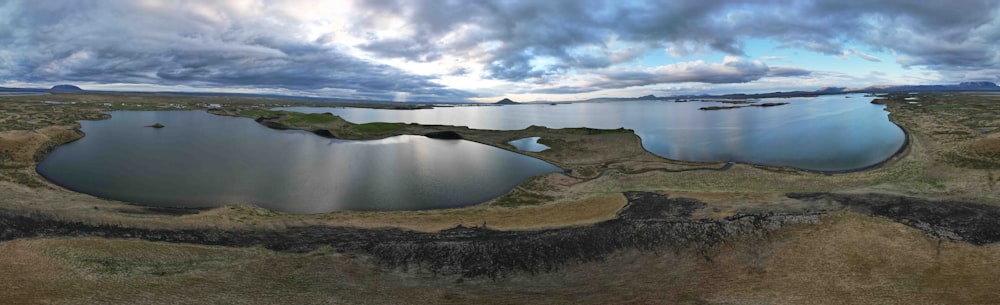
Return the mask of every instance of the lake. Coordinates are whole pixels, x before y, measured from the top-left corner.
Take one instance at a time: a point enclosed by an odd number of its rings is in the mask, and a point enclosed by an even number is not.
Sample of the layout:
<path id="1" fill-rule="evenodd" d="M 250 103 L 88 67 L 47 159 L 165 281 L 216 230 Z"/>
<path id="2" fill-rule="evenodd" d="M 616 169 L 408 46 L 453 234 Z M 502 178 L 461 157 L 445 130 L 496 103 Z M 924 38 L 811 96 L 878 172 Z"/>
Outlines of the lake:
<path id="1" fill-rule="evenodd" d="M 344 210 L 414 210 L 459 207 L 479 203 L 502 195 L 531 176 L 561 171 L 558 167 L 537 159 L 485 145 L 462 140 L 440 140 L 417 136 L 401 136 L 373 141 L 346 141 L 323 138 L 308 132 L 271 130 L 247 118 L 215 116 L 202 111 L 113 111 L 111 119 L 100 121 L 81 121 L 82 129 L 87 135 L 78 141 L 61 146 L 38 165 L 38 172 L 50 180 L 69 189 L 101 197 L 146 205 L 178 207 L 211 207 L 229 204 L 253 204 L 272 210 L 293 213 L 316 213 Z M 158 122 L 166 126 L 160 129 L 144 127 Z"/>
<path id="2" fill-rule="evenodd" d="M 510 141 L 507 143 L 513 146 L 517 149 L 522 151 L 533 152 L 540 152 L 549 149 L 549 147 L 543 144 L 538 143 L 541 137 L 529 137 Z"/>
<path id="3" fill-rule="evenodd" d="M 882 162 L 896 153 L 905 144 L 905 135 L 899 127 L 889 121 L 883 105 L 870 104 L 871 99 L 856 95 L 833 95 L 807 98 L 760 99 L 757 103 L 782 102 L 790 104 L 773 107 L 758 107 L 705 111 L 701 107 L 733 105 L 716 102 L 639 101 L 560 104 L 529 104 L 498 106 L 443 107 L 431 109 L 405 110 L 311 107 L 289 107 L 275 109 L 312 113 L 330 112 L 355 123 L 394 122 L 466 126 L 479 129 L 513 130 L 535 125 L 553 128 L 584 127 L 607 129 L 624 128 L 633 129 L 641 137 L 644 147 L 651 152 L 669 159 L 700 162 L 730 161 L 820 171 L 846 171 L 862 169 Z"/>

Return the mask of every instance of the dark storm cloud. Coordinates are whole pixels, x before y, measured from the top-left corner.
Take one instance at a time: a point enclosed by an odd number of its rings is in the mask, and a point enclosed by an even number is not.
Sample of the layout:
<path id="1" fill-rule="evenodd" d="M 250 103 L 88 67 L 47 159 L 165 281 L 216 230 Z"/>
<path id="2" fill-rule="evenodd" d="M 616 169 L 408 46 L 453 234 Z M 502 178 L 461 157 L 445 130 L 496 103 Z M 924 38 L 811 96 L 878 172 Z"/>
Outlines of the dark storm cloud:
<path id="1" fill-rule="evenodd" d="M 767 76 L 774 77 L 790 77 L 807 76 L 812 74 L 812 71 L 796 67 L 780 66 L 773 66 L 769 68 Z"/>
<path id="2" fill-rule="evenodd" d="M 602 73 L 603 80 L 594 83 L 589 86 L 608 89 L 650 85 L 664 83 L 674 83 L 695 82 L 721 84 L 726 83 L 744 83 L 754 81 L 767 76 L 771 70 L 768 66 L 759 61 L 749 61 L 738 58 L 730 57 L 720 64 L 700 62 L 702 61 L 680 63 L 667 65 L 643 71 L 631 71 Z"/>
<path id="3" fill-rule="evenodd" d="M 500 42 L 481 61 L 489 78 L 519 80 L 565 71 L 603 68 L 634 59 L 642 52 L 615 61 L 591 58 L 576 51 L 582 48 L 598 49 L 597 55 L 612 50 L 610 39 L 639 45 L 646 51 L 660 49 L 676 44 L 690 44 L 736 56 L 745 55 L 745 39 L 772 39 L 789 48 L 798 48 L 829 55 L 843 55 L 847 44 L 859 43 L 875 50 L 892 50 L 899 53 L 903 65 L 920 65 L 943 71 L 965 71 L 1000 66 L 1000 56 L 994 43 L 1000 39 L 999 2 L 990 0 L 948 1 L 920 1 L 900 0 L 880 1 L 858 0 L 798 1 L 635 1 L 512 1 L 508 2 L 392 0 L 362 3 L 371 12 L 385 12 L 406 18 L 417 34 L 408 42 L 419 46 L 383 48 L 372 42 L 366 50 L 386 56 L 405 56 L 395 53 L 400 49 L 415 50 L 418 54 L 404 54 L 409 58 L 425 58 L 442 53 L 461 53 L 483 41 Z M 443 38 L 462 27 L 474 27 L 474 33 L 449 40 Z M 539 57 L 555 58 L 560 64 L 543 66 L 532 63 Z M 882 60 L 864 53 L 854 52 L 858 57 L 871 61 Z"/>
<path id="4" fill-rule="evenodd" d="M 34 83 L 76 82 L 119 83 L 262 89 L 286 89 L 304 91 L 338 90 L 342 92 L 353 92 L 350 97 L 378 98 L 391 99 L 395 93 L 408 93 L 411 99 L 462 99 L 473 96 L 468 93 L 447 88 L 432 81 L 430 77 L 413 75 L 392 67 L 365 61 L 317 44 L 292 40 L 283 28 L 274 26 L 274 21 L 246 19 L 235 13 L 226 16 L 226 6 L 213 7 L 220 16 L 203 16 L 188 11 L 151 9 L 127 2 L 97 1 L 22 2 L 14 1 L 0 6 L 0 42 L 6 51 L 0 51 L 0 79 Z"/>
<path id="5" fill-rule="evenodd" d="M 387 14 L 400 15 L 406 18 L 415 33 L 408 41 L 414 45 L 402 47 L 396 39 L 377 40 L 362 47 L 381 56 L 413 58 L 425 58 L 441 53 L 461 53 L 484 42 L 496 41 L 501 43 L 481 60 L 489 77 L 507 80 L 518 80 L 546 75 L 560 69 L 575 68 L 593 69 L 606 67 L 635 59 L 644 52 L 676 37 L 695 40 L 734 54 L 742 54 L 742 43 L 733 38 L 703 35 L 685 30 L 699 15 L 719 6 L 713 1 L 674 2 L 659 6 L 621 4 L 613 1 L 521 1 L 499 2 L 471 1 L 420 1 L 398 0 L 394 1 L 361 1 L 373 18 Z M 639 49 L 615 50 L 607 42 L 613 36 L 643 46 Z M 561 64 L 548 67 L 536 67 L 531 61 L 541 57 L 557 59 Z M 450 40 L 445 37 L 463 27 L 471 29 L 469 33 Z M 413 50 L 417 53 L 399 54 L 400 49 Z M 580 48 L 596 48 L 597 52 L 579 51 Z"/>
<path id="6" fill-rule="evenodd" d="M 592 92 L 604 89 L 606 88 L 586 86 L 588 87 L 564 86 L 558 87 L 544 88 L 532 90 L 529 93 L 553 94 L 572 94 L 585 93 Z"/>
<path id="7" fill-rule="evenodd" d="M 947 77 L 995 81 L 1000 70 L 1000 19 L 997 0 L 932 1 L 890 0 L 881 1 L 857 0 L 782 1 L 767 0 L 723 1 L 710 0 L 662 1 L 567 0 L 527 1 L 369 0 L 354 2 L 343 29 L 304 40 L 300 20 L 272 7 L 291 3 L 262 1 L 233 4 L 219 1 L 0 1 L 0 82 L 52 83 L 65 81 L 301 90 L 346 92 L 365 97 L 390 97 L 404 92 L 414 99 L 462 99 L 472 94 L 440 85 L 433 76 L 416 75 L 381 63 L 386 59 L 432 65 L 461 58 L 464 67 L 446 66 L 446 75 L 457 76 L 481 73 L 480 77 L 519 82 L 527 93 L 573 93 L 665 83 L 745 83 L 768 77 L 795 77 L 818 74 L 798 67 L 770 66 L 748 59 L 711 63 L 683 60 L 658 67 L 643 66 L 639 59 L 653 51 L 682 55 L 713 50 L 741 59 L 772 54 L 747 54 L 747 42 L 752 39 L 770 39 L 785 47 L 837 56 L 854 55 L 865 60 L 895 62 L 905 66 L 925 67 Z M 895 58 L 880 58 L 857 51 L 861 49 L 894 54 Z M 561 81 L 575 77 L 590 85 L 574 88 Z M 341 46 L 340 34 L 363 38 Z"/>

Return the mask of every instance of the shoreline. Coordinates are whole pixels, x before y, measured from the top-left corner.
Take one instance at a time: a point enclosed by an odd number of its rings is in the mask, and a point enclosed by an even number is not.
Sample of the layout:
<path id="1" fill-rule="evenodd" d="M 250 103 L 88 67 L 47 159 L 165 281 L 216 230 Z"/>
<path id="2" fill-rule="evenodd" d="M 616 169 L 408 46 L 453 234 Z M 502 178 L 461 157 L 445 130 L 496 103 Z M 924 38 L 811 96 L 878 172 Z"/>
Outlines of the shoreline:
<path id="1" fill-rule="evenodd" d="M 674 169 L 665 167 L 647 168 L 631 171 L 620 168 L 603 168 L 595 175 L 589 177 L 576 175 L 558 161 L 536 153 L 527 152 L 485 141 L 467 138 L 461 139 L 501 149 L 521 155 L 538 159 L 561 169 L 558 174 L 584 182 L 598 179 L 612 172 L 616 172 L 628 175 L 634 175 L 655 172 L 675 173 L 695 171 L 726 171 L 736 165 L 744 165 L 771 171 L 785 171 L 790 170 L 800 172 L 824 175 L 848 174 L 879 169 L 893 161 L 909 150 L 910 142 L 910 134 L 905 128 L 894 122 L 890 116 L 889 121 L 903 132 L 904 140 L 899 149 L 887 158 L 875 164 L 856 169 L 831 171 L 814 170 L 785 166 L 775 166 L 736 161 L 720 162 L 704 162 L 675 160 L 660 156 L 647 150 L 642 143 L 642 139 L 630 129 L 614 129 L 606 130 L 602 129 L 580 128 L 584 130 L 607 131 L 622 131 L 627 132 L 637 139 L 640 148 L 648 154 L 670 163 L 685 166 L 696 166 L 687 168 Z M 37 166 L 47 155 L 60 146 L 80 140 L 87 135 L 79 127 L 78 121 L 75 130 L 80 136 L 69 141 L 52 146 L 46 151 L 42 152 L 34 170 L 36 174 L 40 176 L 48 182 L 72 192 L 83 194 L 109 201 L 117 202 L 145 209 L 165 208 L 198 211 L 222 207 L 225 205 L 206 207 L 191 207 L 160 205 L 151 205 L 114 199 L 97 194 L 80 191 L 51 179 L 40 171 Z M 464 126 L 408 124 L 424 127 L 436 127 L 446 129 L 460 129 L 472 131 L 503 133 L 528 132 L 532 128 L 556 131 L 565 129 L 553 129 L 542 126 L 534 126 L 519 130 L 496 130 L 474 129 Z M 337 138 L 332 135 L 328 136 L 320 134 L 315 130 L 292 128 L 280 124 L 269 124 L 259 118 L 254 121 L 268 129 L 283 130 L 297 130 L 310 133 L 325 138 Z M 549 174 L 529 177 L 503 194 L 482 202 L 476 202 L 452 208 L 460 209 L 487 204 L 510 193 L 535 178 L 544 176 Z M 391 135 L 383 137 L 356 141 L 378 140 L 403 135 L 427 136 L 416 134 L 405 134 Z M 225 114 L 210 110 L 205 113 L 221 116 L 240 117 L 246 116 Z M 322 213 L 296 214 L 291 215 L 304 215 L 333 213 L 341 211 L 331 211 Z M 188 110 L 164 109 L 168 111 L 201 111 L 196 109 Z M 400 211 L 414 211 L 437 210 L 441 209 L 423 209 L 419 210 L 397 210 Z M 110 112 L 132 110 L 114 110 L 105 112 L 110 118 Z M 721 167 L 702 167 L 721 163 Z"/>
<path id="2" fill-rule="evenodd" d="M 586 127 L 579 127 L 583 129 L 602 131 L 621 130 L 630 132 L 639 138 L 640 147 L 646 152 L 668 162 L 689 165 L 740 164 L 774 170 L 792 170 L 826 175 L 852 173 L 878 169 L 907 150 L 910 144 L 910 136 L 907 130 L 889 117 L 888 121 L 901 130 L 903 134 L 903 143 L 896 151 L 884 159 L 874 164 L 856 168 L 840 170 L 818 170 L 789 166 L 781 166 L 735 161 L 688 161 L 668 158 L 649 151 L 642 143 L 642 138 L 632 130 L 623 128 L 615 129 L 597 129 Z M 440 127 L 475 131 L 496 132 L 500 133 L 507 132 L 523 132 L 535 127 L 539 127 L 551 130 L 561 130 L 567 128 L 554 128 L 533 125 L 523 129 L 513 130 L 476 129 L 465 126 L 447 125 L 427 125 L 415 123 L 389 123 L 393 124 L 403 124 L 430 127 Z M 532 157 L 554 164 L 558 163 L 549 160 L 536 152 L 528 152 L 488 142 L 476 141 L 475 139 L 463 138 L 464 139 Z M 273 129 L 296 129 L 288 126 L 279 128 L 272 124 L 263 122 L 264 116 L 255 120 L 260 124 Z M 352 140 L 339 138 L 327 132 L 322 135 L 313 130 L 298 129 L 311 132 L 322 137 L 346 140 Z M 241 116 L 237 114 L 233 115 L 209 111 L 212 114 L 224 116 Z M 382 139 L 395 136 L 391 135 L 382 138 L 364 139 L 369 140 Z M 282 110 L 277 110 L 288 113 L 300 113 Z M 714 168 L 704 168 L 704 170 L 719 170 Z M 668 172 L 677 172 L 674 170 L 664 169 Z M 360 124 L 348 122 L 350 124 L 358 125 Z"/>

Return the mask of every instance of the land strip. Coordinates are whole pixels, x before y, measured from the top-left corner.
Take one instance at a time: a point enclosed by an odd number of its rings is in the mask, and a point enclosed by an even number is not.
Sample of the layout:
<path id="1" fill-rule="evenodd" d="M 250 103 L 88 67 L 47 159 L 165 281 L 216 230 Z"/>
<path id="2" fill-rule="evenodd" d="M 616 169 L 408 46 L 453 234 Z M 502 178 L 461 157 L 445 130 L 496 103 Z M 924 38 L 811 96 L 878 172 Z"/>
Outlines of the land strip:
<path id="1" fill-rule="evenodd" d="M 329 113 L 308 114 L 275 110 L 264 110 L 251 108 L 231 107 L 222 109 L 213 109 L 208 112 L 218 115 L 248 117 L 265 126 L 276 129 L 292 129 L 309 131 L 321 136 L 349 140 L 372 140 L 401 135 L 426 135 L 432 137 L 468 140 L 527 155 L 547 161 L 566 170 L 566 174 L 582 179 L 591 179 L 599 176 L 604 169 L 615 169 L 630 173 L 640 173 L 652 168 L 671 170 L 716 169 L 726 166 L 724 162 L 708 163 L 685 162 L 666 159 L 649 152 L 642 147 L 641 140 L 632 130 L 622 128 L 609 130 L 586 128 L 573 128 L 555 129 L 539 126 L 532 126 L 519 130 L 489 130 L 473 129 L 463 126 L 429 125 L 397 123 L 372 123 L 356 124 Z M 518 150 L 507 142 L 526 137 L 542 137 L 538 142 L 551 148 L 542 152 L 531 152 Z"/>
<path id="2" fill-rule="evenodd" d="M 627 192 L 628 204 L 619 211 L 616 218 L 590 225 L 554 229 L 505 231 L 481 227 L 460 226 L 432 233 L 395 229 L 369 229 L 350 227 L 309 226 L 280 229 L 228 230 L 210 228 L 177 230 L 136 228 L 116 225 L 99 225 L 56 219 L 46 215 L 0 211 L 0 241 L 44 237 L 94 237 L 241 247 L 260 246 L 274 251 L 304 253 L 327 247 L 343 252 L 368 254 L 385 267 L 424 267 L 433 272 L 467 276 L 504 276 L 511 272 L 550 272 L 568 264 L 600 260 L 615 252 L 631 249 L 667 249 L 690 251 L 707 256 L 712 249 L 732 238 L 762 237 L 791 225 L 820 224 L 820 217 L 844 208 L 870 215 L 888 218 L 921 230 L 933 238 L 969 242 L 979 246 L 1000 241 L 1000 207 L 961 202 L 933 202 L 916 198 L 875 194 L 855 195 L 833 194 L 788 194 L 791 198 L 805 200 L 817 209 L 783 213 L 749 213 L 735 215 L 718 220 L 691 218 L 695 212 L 707 206 L 701 201 L 685 198 L 671 198 L 663 194 L 644 192 Z"/>

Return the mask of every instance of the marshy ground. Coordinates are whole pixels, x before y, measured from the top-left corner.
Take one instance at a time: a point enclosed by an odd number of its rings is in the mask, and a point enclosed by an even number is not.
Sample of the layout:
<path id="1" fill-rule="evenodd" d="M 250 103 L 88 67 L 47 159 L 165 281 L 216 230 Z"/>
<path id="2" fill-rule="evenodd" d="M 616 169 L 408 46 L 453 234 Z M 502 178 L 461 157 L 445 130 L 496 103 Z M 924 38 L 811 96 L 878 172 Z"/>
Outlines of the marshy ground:
<path id="1" fill-rule="evenodd" d="M 0 256 L 0 280 L 4 285 L 0 298 L 15 303 L 172 303 L 185 302 L 246 303 L 685 303 L 989 303 L 999 298 L 997 228 L 1000 200 L 1000 96 L 942 93 L 885 99 L 891 120 L 908 131 L 908 148 L 881 167 L 865 171 L 830 175 L 742 164 L 701 164 L 666 160 L 643 150 L 639 138 L 629 130 L 556 129 L 536 127 L 515 131 L 474 130 L 462 127 L 380 123 L 355 125 L 330 115 L 270 111 L 270 105 L 293 102 L 242 98 L 91 94 L 0 97 Z M 386 212 L 341 212 L 312 215 L 286 215 L 248 206 L 232 206 L 200 211 L 156 209 L 100 199 L 62 189 L 37 175 L 33 167 L 48 149 L 83 136 L 76 120 L 102 119 L 109 108 L 168 109 L 172 103 L 192 109 L 211 102 L 228 105 L 216 114 L 246 116 L 272 128 L 302 129 L 345 139 L 371 139 L 397 135 L 452 131 L 466 139 L 514 151 L 506 141 L 536 135 L 552 149 L 537 153 L 519 152 L 557 164 L 569 173 L 535 177 L 501 197 L 472 207 L 446 210 Z M 71 102 L 51 106 L 41 101 Z"/>

